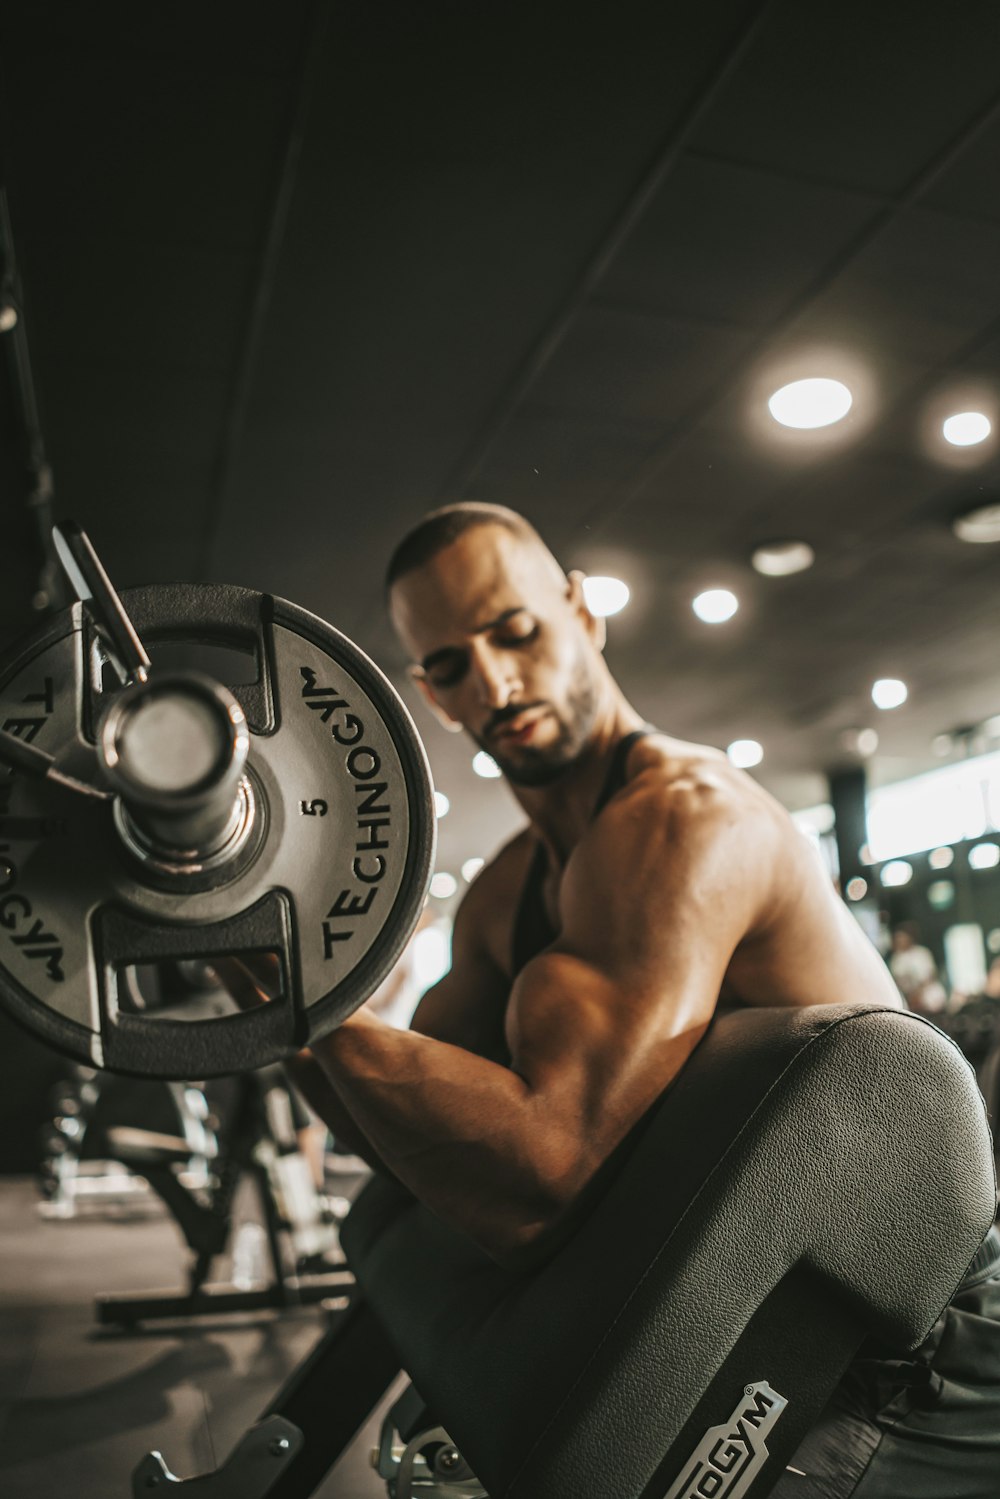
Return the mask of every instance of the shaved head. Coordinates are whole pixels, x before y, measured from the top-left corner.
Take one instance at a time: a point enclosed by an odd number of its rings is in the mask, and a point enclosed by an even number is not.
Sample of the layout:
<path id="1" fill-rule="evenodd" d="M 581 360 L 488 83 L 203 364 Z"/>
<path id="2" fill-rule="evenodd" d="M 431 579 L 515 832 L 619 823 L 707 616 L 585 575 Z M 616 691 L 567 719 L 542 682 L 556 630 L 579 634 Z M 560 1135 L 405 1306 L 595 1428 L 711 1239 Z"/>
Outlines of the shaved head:
<path id="1" fill-rule="evenodd" d="M 563 578 L 562 570 L 537 531 L 523 516 L 508 507 L 484 502 L 467 501 L 439 508 L 429 513 L 403 537 L 392 553 L 386 570 L 385 587 L 387 595 L 396 581 L 406 574 L 424 565 L 468 531 L 481 526 L 498 526 L 510 532 L 521 540 L 540 549 Z"/>

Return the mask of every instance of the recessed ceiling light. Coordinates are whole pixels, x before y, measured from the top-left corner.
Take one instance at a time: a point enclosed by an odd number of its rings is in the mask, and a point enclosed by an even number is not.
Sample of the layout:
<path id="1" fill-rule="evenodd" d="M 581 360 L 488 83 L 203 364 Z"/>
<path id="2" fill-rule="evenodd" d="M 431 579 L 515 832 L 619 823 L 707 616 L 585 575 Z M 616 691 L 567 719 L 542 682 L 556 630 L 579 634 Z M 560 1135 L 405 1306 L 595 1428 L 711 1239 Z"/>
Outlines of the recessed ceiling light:
<path id="1" fill-rule="evenodd" d="M 808 378 L 792 382 L 775 391 L 768 400 L 768 408 L 773 418 L 782 425 L 799 429 L 814 429 L 831 425 L 843 419 L 851 408 L 853 400 L 851 392 L 843 382 L 828 378 Z"/>
<path id="2" fill-rule="evenodd" d="M 731 591 L 724 589 L 709 589 L 697 595 L 692 602 L 692 607 L 698 618 L 707 623 L 721 623 L 729 620 L 736 613 L 739 606 L 737 598 Z"/>
<path id="3" fill-rule="evenodd" d="M 872 685 L 871 694 L 873 703 L 881 709 L 886 710 L 892 709 L 901 705 L 907 700 L 908 690 L 905 683 L 898 679 L 879 679 Z"/>
<path id="4" fill-rule="evenodd" d="M 439 899 L 448 899 L 455 894 L 457 887 L 457 882 L 454 876 L 449 873 L 442 871 L 435 874 L 431 880 L 429 889 L 432 896 Z"/>
<path id="5" fill-rule="evenodd" d="M 990 420 L 984 413 L 976 411 L 967 411 L 950 415 L 943 423 L 943 435 L 950 444 L 961 447 L 973 446 L 982 442 L 990 435 L 992 428 Z"/>
<path id="6" fill-rule="evenodd" d="M 732 742 L 727 748 L 726 753 L 732 764 L 738 768 L 750 768 L 759 764 L 763 758 L 763 749 L 760 743 L 751 739 L 741 739 Z"/>
<path id="7" fill-rule="evenodd" d="M 880 876 L 882 885 L 887 888 L 900 887 L 909 883 L 912 878 L 913 872 L 912 864 L 905 860 L 895 860 L 889 862 L 882 868 Z"/>
<path id="8" fill-rule="evenodd" d="M 583 590 L 586 603 L 592 615 L 599 617 L 607 617 L 618 613 L 626 606 L 630 598 L 630 590 L 622 580 L 608 576 L 587 576 L 583 582 Z"/>
<path id="9" fill-rule="evenodd" d="M 474 856 L 464 861 L 461 867 L 461 872 L 463 879 L 470 884 L 484 866 L 484 859 L 478 856 Z"/>
<path id="10" fill-rule="evenodd" d="M 441 791 L 435 789 L 434 796 L 435 815 L 438 819 L 443 818 L 448 812 L 450 808 L 450 802 L 448 797 Z"/>
<path id="11" fill-rule="evenodd" d="M 877 731 L 869 726 L 861 729 L 852 728 L 842 731 L 840 735 L 840 743 L 847 752 L 863 758 L 868 758 L 878 750 L 879 738 Z"/>
<path id="12" fill-rule="evenodd" d="M 864 898 L 867 893 L 868 887 L 867 881 L 861 877 L 853 877 L 847 884 L 846 889 L 846 893 L 849 899 L 853 901 L 858 901 Z"/>
<path id="13" fill-rule="evenodd" d="M 492 757 L 484 751 L 480 751 L 474 756 L 472 764 L 474 772 L 482 778 L 493 779 L 501 777 L 502 772 Z"/>
<path id="14" fill-rule="evenodd" d="M 937 871 L 950 867 L 954 860 L 954 850 L 948 846 L 939 846 L 931 851 L 928 857 L 929 866 Z"/>
<path id="15" fill-rule="evenodd" d="M 959 539 L 969 543 L 978 544 L 994 543 L 1000 540 L 1000 504 L 995 503 L 978 507 L 953 520 L 952 525 L 953 532 Z"/>
<path id="16" fill-rule="evenodd" d="M 978 870 L 994 868 L 1000 863 L 1000 846 L 992 842 L 984 842 L 975 845 L 969 850 L 968 859 L 971 868 Z"/>
<path id="17" fill-rule="evenodd" d="M 751 559 L 754 569 L 762 575 L 774 577 L 788 576 L 805 570 L 812 566 L 815 560 L 815 554 L 811 546 L 802 541 L 788 540 L 762 544 L 754 552 Z"/>

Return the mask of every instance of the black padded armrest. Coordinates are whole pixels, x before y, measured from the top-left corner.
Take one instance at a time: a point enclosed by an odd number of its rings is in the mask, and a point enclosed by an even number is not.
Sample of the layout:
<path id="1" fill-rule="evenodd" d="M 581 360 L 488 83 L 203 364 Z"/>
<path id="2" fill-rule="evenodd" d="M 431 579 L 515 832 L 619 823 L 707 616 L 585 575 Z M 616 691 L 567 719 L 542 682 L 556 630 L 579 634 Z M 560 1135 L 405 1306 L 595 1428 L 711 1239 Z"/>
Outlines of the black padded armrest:
<path id="1" fill-rule="evenodd" d="M 804 1271 L 882 1341 L 905 1348 L 921 1342 L 954 1291 L 993 1220 L 996 1199 L 990 1139 L 974 1076 L 955 1046 L 920 1017 L 875 1007 L 838 1006 L 804 1010 L 744 1010 L 719 1018 L 648 1120 L 628 1158 L 576 1235 L 542 1269 L 523 1276 L 504 1271 L 393 1185 L 375 1182 L 362 1194 L 344 1226 L 343 1244 L 360 1285 L 399 1350 L 401 1362 L 494 1497 L 564 1493 L 567 1453 L 580 1481 L 599 1470 L 609 1443 L 616 1449 L 616 1493 L 640 1493 L 755 1313 L 787 1275 Z"/>

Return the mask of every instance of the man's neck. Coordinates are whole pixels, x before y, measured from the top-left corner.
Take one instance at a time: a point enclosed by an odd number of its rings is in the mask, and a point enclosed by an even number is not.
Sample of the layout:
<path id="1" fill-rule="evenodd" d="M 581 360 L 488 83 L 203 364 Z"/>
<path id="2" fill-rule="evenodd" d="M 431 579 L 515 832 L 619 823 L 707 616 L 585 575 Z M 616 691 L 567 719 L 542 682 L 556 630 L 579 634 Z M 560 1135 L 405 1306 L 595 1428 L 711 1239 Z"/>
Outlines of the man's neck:
<path id="1" fill-rule="evenodd" d="M 642 726 L 644 721 L 619 692 L 614 692 L 600 711 L 588 743 L 576 760 L 556 779 L 541 787 L 511 785 L 512 790 L 546 849 L 552 866 L 561 869 L 592 820 L 597 800 L 605 783 L 616 747 L 627 734 Z"/>

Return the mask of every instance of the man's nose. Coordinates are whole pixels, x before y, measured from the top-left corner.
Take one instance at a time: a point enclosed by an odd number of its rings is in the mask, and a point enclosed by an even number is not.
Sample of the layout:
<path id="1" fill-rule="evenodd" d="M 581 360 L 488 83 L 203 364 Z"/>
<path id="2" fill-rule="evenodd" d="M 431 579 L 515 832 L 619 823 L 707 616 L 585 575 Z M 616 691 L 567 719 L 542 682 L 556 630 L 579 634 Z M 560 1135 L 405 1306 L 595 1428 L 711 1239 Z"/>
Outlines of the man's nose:
<path id="1" fill-rule="evenodd" d="M 521 689 L 520 677 L 515 663 L 501 656 L 488 652 L 478 652 L 475 663 L 475 671 L 481 699 L 485 705 L 493 709 L 505 707 Z"/>

